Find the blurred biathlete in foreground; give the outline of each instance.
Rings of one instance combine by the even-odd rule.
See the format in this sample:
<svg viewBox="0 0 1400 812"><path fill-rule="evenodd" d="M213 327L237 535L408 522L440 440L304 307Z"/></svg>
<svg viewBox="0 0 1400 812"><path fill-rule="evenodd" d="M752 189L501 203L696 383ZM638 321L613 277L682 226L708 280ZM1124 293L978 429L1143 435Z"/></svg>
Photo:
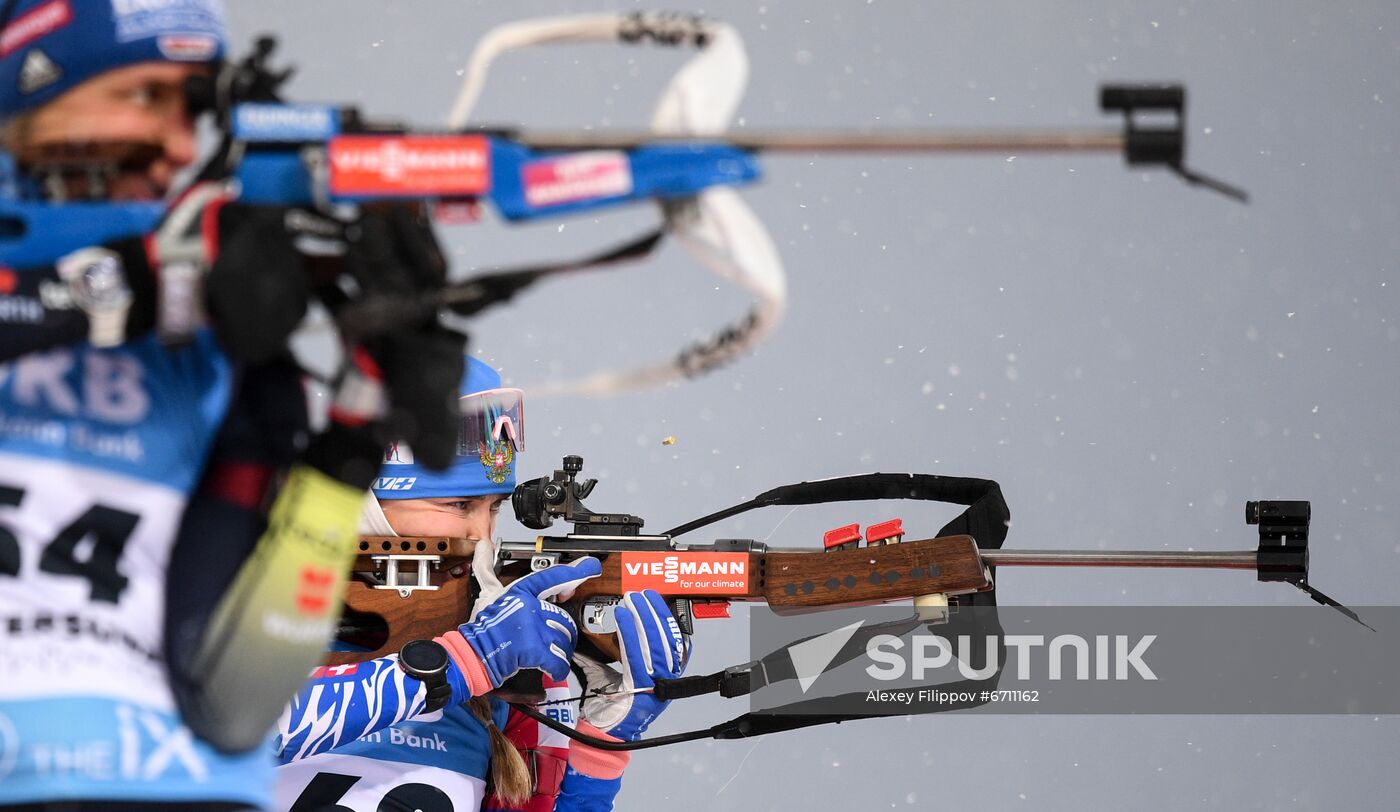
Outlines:
<svg viewBox="0 0 1400 812"><path fill-rule="evenodd" d="M277 808L292 812L395 811L460 812L482 808L529 810L610 810L629 756L571 742L487 695L521 668L542 668L549 700L564 699L577 630L569 615L546 599L565 594L602 570L592 557L536 572L503 588L494 574L492 544L498 510L515 487L514 466L525 439L521 390L501 388L498 374L477 359L469 359L461 401L462 423L456 464L440 475L421 469L401 444L387 451L383 477L366 504L362 530L369 535L478 539L471 566L482 591L474 599L471 621L432 640L408 642L398 655L318 671L292 703L278 726ZM653 678L682 676L686 644L664 601L654 591L627 594L617 616L624 672L576 657L592 691L620 691L614 697L595 696L585 699L578 728L611 740L636 740L667 703L630 689L651 687ZM572 720L576 705L554 704Z"/></svg>
<svg viewBox="0 0 1400 812"><path fill-rule="evenodd" d="M325 650L354 548L360 507L390 439L410 440L428 466L448 463L465 338L429 319L348 351L328 429L307 441L305 396L285 342L306 308L311 268L292 226L312 218L238 205L224 186L201 183L177 200L155 234L67 254L55 267L0 269L0 513L0 807L12 809L209 811L267 807L273 768L264 746L280 712ZM59 203L161 199L194 156L194 123L186 102L186 80L213 74L225 51L225 22L217 0L5 0L0 6L0 134L4 149L0 195ZM426 227L403 208L360 218L355 238L331 245L337 263L366 284L439 284L446 269Z"/></svg>

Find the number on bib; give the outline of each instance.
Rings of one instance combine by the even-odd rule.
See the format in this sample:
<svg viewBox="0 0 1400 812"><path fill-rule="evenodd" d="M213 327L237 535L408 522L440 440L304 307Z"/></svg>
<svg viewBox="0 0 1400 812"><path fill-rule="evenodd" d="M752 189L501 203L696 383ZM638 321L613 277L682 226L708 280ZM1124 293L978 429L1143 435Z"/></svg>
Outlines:
<svg viewBox="0 0 1400 812"><path fill-rule="evenodd" d="M360 778L355 776L326 772L320 772L310 781L293 804L288 812L356 812L354 810L338 803ZM409 783L397 786L390 790L378 804L376 812L454 812L454 806L449 795L436 787L420 783Z"/></svg>
<svg viewBox="0 0 1400 812"><path fill-rule="evenodd" d="M44 548L39 561L39 570L57 575L70 575L86 579L91 585L90 600L116 604L130 580L118 570L118 563L127 542L141 518L135 514L102 505L94 505L67 526ZM0 524L0 575L18 576L20 570L20 546L17 538L11 530ZM18 507L24 496L22 489L0 485L0 507ZM85 555L79 556L80 544L89 538L93 540Z"/></svg>
<svg viewBox="0 0 1400 812"><path fill-rule="evenodd" d="M18 576L20 569L20 547L18 538L7 528L0 524L0 575ZM0 506L9 507L18 507L23 497L24 491L20 489L4 486L0 486Z"/></svg>

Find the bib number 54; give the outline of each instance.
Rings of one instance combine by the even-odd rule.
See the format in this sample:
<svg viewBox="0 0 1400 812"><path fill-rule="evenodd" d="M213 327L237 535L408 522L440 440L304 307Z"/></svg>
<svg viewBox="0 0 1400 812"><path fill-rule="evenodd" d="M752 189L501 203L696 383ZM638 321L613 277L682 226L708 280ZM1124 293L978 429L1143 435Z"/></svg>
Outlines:
<svg viewBox="0 0 1400 812"><path fill-rule="evenodd" d="M99 504L89 508L65 527L43 548L39 561L39 570L53 575L78 577L89 581L91 601L117 603L130 580L118 570L118 563L127 542L140 519L138 515ZM20 572L21 544L11 529L0 523L0 575L18 576ZM19 507L25 494L23 489L0 485L0 507ZM90 539L92 543L84 556L79 553L80 545Z"/></svg>

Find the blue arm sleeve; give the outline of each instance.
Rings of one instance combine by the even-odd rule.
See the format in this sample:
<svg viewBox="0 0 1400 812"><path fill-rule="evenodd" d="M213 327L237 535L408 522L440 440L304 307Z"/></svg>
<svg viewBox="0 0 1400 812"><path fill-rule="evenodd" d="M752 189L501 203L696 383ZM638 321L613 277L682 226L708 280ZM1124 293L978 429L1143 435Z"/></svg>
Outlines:
<svg viewBox="0 0 1400 812"><path fill-rule="evenodd" d="M397 654L353 665L319 668L282 713L274 741L277 763L283 764L329 750L423 713L426 705L426 691L420 681L407 675L398 667ZM458 704L471 698L464 678L454 663L449 663L447 676L452 689L452 704Z"/></svg>
<svg viewBox="0 0 1400 812"><path fill-rule="evenodd" d="M578 772L569 766L566 771L553 812L610 812L613 808L614 801L621 787L622 779L600 779Z"/></svg>

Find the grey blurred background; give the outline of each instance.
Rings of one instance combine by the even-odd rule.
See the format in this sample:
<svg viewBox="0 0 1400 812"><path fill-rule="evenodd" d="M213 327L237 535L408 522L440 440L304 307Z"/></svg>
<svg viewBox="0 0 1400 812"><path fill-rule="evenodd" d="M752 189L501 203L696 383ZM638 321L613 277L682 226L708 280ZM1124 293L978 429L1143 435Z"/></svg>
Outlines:
<svg viewBox="0 0 1400 812"><path fill-rule="evenodd" d="M1242 509L1249 498L1311 499L1313 506L1313 583L1354 605L1395 603L1400 572L1400 460L1397 453L1400 160L1400 4L1370 3L1185 2L717 2L667 5L734 23L748 43L752 74L741 127L1102 126L1095 89L1106 80L1179 80L1189 87L1188 163L1249 189L1249 207L1105 157L774 157L745 197L770 228L789 271L789 318L756 354L690 383L615 399L531 399L522 476L546 475L564 453L580 453L600 483L592 507L643 514L657 531L790 481L876 470L958 474L1000 480L1015 519L1007 547L1252 548ZM883 809L978 805L988 809L1395 809L1400 722L1393 717L938 717L858 722L747 741L700 743L637 754L627 775L619 808ZM624 3L313 0L239 0L230 8L238 38L275 30L300 71L289 92L297 100L336 100L427 126L443 121L472 42L495 24L537 15L655 7ZM741 314L747 299L671 246L649 264L549 283L472 324L473 349L520 385L658 356ZM487 121L570 127L641 126L680 55L654 49L572 45L504 57L477 110ZM1000 574L1003 604L1305 604L1302 593L1243 574L1020 570ZM631 235L655 216L648 207L518 228L488 221L442 231L461 274L505 263L569 256ZM931 534L953 510L885 503L770 512L717 527L715 534L816 547L825 528L901 515L914 535ZM748 659L744 611L700 626L693 674ZM742 713L735 702L700 698L674 704L652 732L677 732ZM519 538L530 532L503 520L502 535Z"/></svg>

